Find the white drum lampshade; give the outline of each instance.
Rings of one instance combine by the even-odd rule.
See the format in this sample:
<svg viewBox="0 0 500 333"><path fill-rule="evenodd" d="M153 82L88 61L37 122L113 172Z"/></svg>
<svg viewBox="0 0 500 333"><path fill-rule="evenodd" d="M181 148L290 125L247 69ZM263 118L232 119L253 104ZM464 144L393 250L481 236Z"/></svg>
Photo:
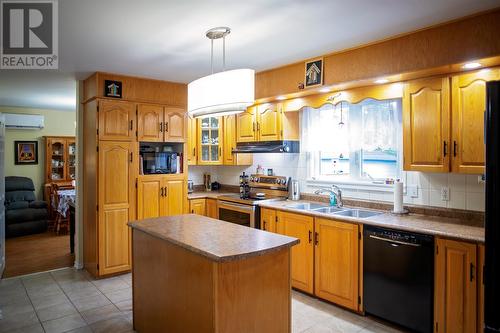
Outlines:
<svg viewBox="0 0 500 333"><path fill-rule="evenodd" d="M237 69L233 70L220 72L203 77L188 84L188 112L191 117L216 116L220 116L234 114L243 112L254 103L255 95L254 87L255 73L253 69Z"/></svg>

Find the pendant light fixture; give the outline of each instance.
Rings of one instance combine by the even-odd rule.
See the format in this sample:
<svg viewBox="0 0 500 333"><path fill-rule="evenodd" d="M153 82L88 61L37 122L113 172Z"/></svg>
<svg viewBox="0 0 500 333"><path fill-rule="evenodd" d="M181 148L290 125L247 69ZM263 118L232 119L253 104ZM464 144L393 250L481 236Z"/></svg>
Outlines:
<svg viewBox="0 0 500 333"><path fill-rule="evenodd" d="M225 71L225 38L230 32L230 28L226 27L218 27L210 29L206 33L206 37L211 40L211 75L206 76L196 80L188 84L188 112L191 117L220 116L234 114L243 112L255 102L254 87L255 72L251 69L240 69ZM214 40L222 38L223 45L223 66L222 71L214 74L213 57L213 48Z"/></svg>

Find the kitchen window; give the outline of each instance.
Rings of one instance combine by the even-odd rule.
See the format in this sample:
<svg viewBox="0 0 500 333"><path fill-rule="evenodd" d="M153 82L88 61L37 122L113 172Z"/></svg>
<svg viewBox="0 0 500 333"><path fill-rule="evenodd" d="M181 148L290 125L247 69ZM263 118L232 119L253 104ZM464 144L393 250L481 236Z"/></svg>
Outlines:
<svg viewBox="0 0 500 333"><path fill-rule="evenodd" d="M309 175L312 180L343 182L371 182L380 183L388 178L401 178L402 168L402 138L401 99L381 100L367 99L354 105L346 102L339 102L334 105L330 104L325 105L318 109L310 108L305 108L303 116L303 148L309 155Z"/></svg>

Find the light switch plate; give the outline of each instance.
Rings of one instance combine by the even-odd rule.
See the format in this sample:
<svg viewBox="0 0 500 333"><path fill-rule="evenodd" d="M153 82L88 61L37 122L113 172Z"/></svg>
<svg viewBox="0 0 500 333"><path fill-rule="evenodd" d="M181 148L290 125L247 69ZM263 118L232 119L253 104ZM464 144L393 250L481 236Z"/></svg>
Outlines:
<svg viewBox="0 0 500 333"><path fill-rule="evenodd" d="M450 193L450 188L448 187L442 187L441 190L441 200L444 201L449 201Z"/></svg>

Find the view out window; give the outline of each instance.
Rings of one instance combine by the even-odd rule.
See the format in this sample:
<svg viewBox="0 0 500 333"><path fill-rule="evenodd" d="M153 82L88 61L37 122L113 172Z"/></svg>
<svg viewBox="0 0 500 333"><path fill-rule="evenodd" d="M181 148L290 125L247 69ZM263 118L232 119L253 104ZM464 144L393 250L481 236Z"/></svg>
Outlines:
<svg viewBox="0 0 500 333"><path fill-rule="evenodd" d="M315 179L326 180L330 179L335 180L379 180L389 178L400 178L401 172L401 165L400 161L402 144L401 99L385 100L381 101L369 99L356 104L340 103L334 105L326 105L318 109L308 108L304 109L304 125L303 137L305 150L311 153L311 176Z"/></svg>

